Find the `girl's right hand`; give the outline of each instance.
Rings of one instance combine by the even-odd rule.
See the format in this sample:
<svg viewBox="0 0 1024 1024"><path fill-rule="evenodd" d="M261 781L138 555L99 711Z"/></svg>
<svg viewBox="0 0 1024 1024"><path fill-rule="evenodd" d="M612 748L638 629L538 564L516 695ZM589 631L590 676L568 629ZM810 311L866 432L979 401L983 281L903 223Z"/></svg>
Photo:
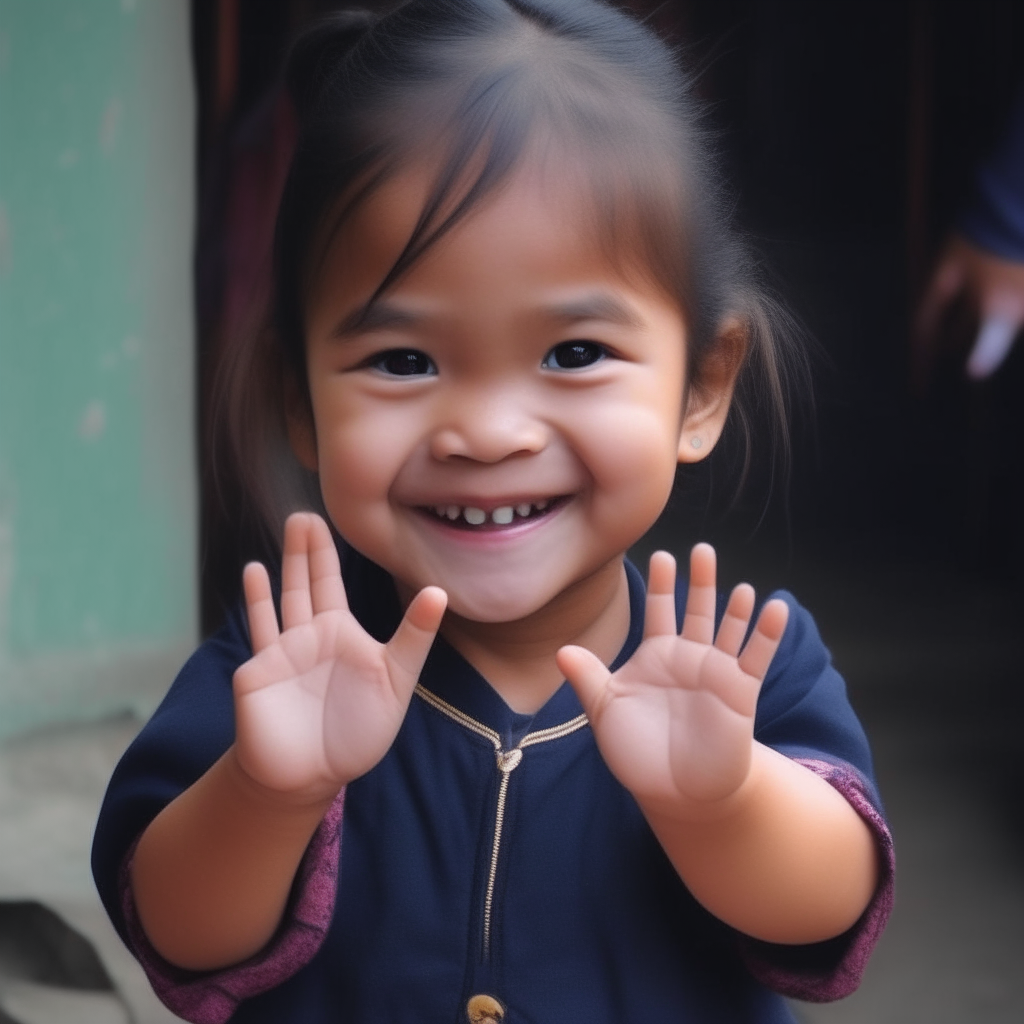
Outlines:
<svg viewBox="0 0 1024 1024"><path fill-rule="evenodd" d="M336 547L326 522L314 513L297 513L290 516L285 527L280 631L266 568L257 562L246 565L243 581L254 656L234 673L237 760L244 771L257 784L301 802L331 799L339 788L370 770L388 751L404 718L418 676L439 627L446 605L446 594L438 587L426 587L413 599L390 642L382 645L366 633L348 608Z"/></svg>

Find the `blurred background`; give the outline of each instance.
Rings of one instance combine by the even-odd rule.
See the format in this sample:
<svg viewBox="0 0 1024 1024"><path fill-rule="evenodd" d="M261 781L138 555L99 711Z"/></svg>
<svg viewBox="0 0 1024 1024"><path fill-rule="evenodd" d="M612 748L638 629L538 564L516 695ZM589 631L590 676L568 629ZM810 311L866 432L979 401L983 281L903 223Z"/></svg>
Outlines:
<svg viewBox="0 0 1024 1024"><path fill-rule="evenodd" d="M679 481L670 509L634 554L641 562L656 545L681 553L699 538L719 547L722 584L750 578L762 591L785 585L813 610L871 736L900 861L896 912L858 994L836 1006L796 1008L805 1022L1004 1022L1024 1020L1024 815L1020 736L1024 718L1024 352L1019 344L993 376L970 381L963 366L976 326L970 303L954 304L923 360L912 344L914 315L947 235L971 201L978 171L1003 138L1024 73L1024 5L1008 0L669 0L628 4L682 48L710 110L737 201L737 217L763 259L767 280L808 328L815 375L815 403L801 402L789 484L758 470L739 499L726 489L728 449ZM210 464L210 393L226 344L250 323L265 291L267 246L294 130L278 77L290 37L331 3L292 0L0 0L0 1021L167 1021L102 917L88 877L87 854L94 814L112 764L190 651L236 597L241 562L264 548L240 509L232 480Z"/></svg>

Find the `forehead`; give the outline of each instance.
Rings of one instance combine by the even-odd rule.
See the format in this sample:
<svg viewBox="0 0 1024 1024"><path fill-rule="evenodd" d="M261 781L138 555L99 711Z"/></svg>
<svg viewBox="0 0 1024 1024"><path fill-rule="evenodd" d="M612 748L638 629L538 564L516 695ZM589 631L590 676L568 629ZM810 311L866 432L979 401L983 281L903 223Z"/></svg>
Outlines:
<svg viewBox="0 0 1024 1024"><path fill-rule="evenodd" d="M508 177L472 203L463 217L421 253L389 290L451 283L454 278L492 288L496 279L521 288L546 281L612 281L646 290L655 289L674 301L643 257L635 223L623 230L623 187L611 187L574 161L547 153L522 161ZM330 297L333 306L342 298L351 303L364 303L373 298L423 220L434 195L438 168L436 161L421 159L392 174L352 209L331 235L311 279L307 298L313 306ZM473 184L476 167L468 166L463 185L456 185L437 210L432 210L427 236L452 212Z"/></svg>

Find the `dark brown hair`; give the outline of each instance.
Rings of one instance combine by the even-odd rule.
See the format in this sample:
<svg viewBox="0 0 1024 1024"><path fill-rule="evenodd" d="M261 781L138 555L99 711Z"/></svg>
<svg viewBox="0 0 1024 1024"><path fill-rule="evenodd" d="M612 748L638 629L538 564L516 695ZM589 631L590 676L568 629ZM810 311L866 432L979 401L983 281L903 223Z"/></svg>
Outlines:
<svg viewBox="0 0 1024 1024"><path fill-rule="evenodd" d="M789 451L787 400L792 381L804 378L802 353L791 320L757 283L755 265L730 222L731 205L690 80L674 52L642 23L599 0L412 0L379 17L352 11L331 15L298 40L288 61L287 84L300 123L297 145L279 210L275 235L272 306L264 328L239 345L225 372L224 405L232 450L265 524L278 537L283 516L296 507L321 507L316 483L291 457L286 440L285 379L300 402L307 399L304 320L306 291L330 238L363 201L411 160L442 151L438 176L407 244L367 305L372 305L423 253L508 177L536 145L554 146L590 182L595 217L610 256L645 274L679 302L688 323L687 381L698 396L723 325L730 317L745 326L745 354L729 419L741 436L742 477L749 462L755 423L763 423L771 457L784 463Z"/></svg>

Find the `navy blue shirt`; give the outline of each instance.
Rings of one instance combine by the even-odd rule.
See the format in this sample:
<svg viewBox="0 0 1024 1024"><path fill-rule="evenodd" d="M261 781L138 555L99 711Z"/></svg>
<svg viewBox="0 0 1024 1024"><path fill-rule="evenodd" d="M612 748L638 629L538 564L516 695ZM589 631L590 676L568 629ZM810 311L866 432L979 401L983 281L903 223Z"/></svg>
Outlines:
<svg viewBox="0 0 1024 1024"><path fill-rule="evenodd" d="M341 864L334 916L320 950L284 984L242 1001L231 1020L243 1024L346 1022L465 1022L467 999L480 992L495 997L505 1008L504 1024L664 1022L791 1022L785 1000L755 980L746 962L779 960L780 970L828 973L847 956L854 934L809 947L775 947L746 940L699 906L679 879L632 798L606 768L572 687L564 684L528 723L459 655L440 638L434 645L396 742L378 766L346 788L341 839ZM232 674L251 653L241 609L187 663L160 707L121 760L111 782L96 831L92 866L109 916L128 941L118 872L131 846L159 810L206 771L233 741ZM791 608L790 621L759 698L755 738L790 756L844 766L877 808L868 745L809 614L784 594ZM379 568L350 552L345 559L345 579L353 612L371 635L386 641L401 617L392 582ZM613 667L632 655L642 637L644 590L638 571L628 565L632 620L629 636ZM510 771L498 767L511 742L521 749ZM685 602L685 583L676 592L680 619Z"/></svg>

